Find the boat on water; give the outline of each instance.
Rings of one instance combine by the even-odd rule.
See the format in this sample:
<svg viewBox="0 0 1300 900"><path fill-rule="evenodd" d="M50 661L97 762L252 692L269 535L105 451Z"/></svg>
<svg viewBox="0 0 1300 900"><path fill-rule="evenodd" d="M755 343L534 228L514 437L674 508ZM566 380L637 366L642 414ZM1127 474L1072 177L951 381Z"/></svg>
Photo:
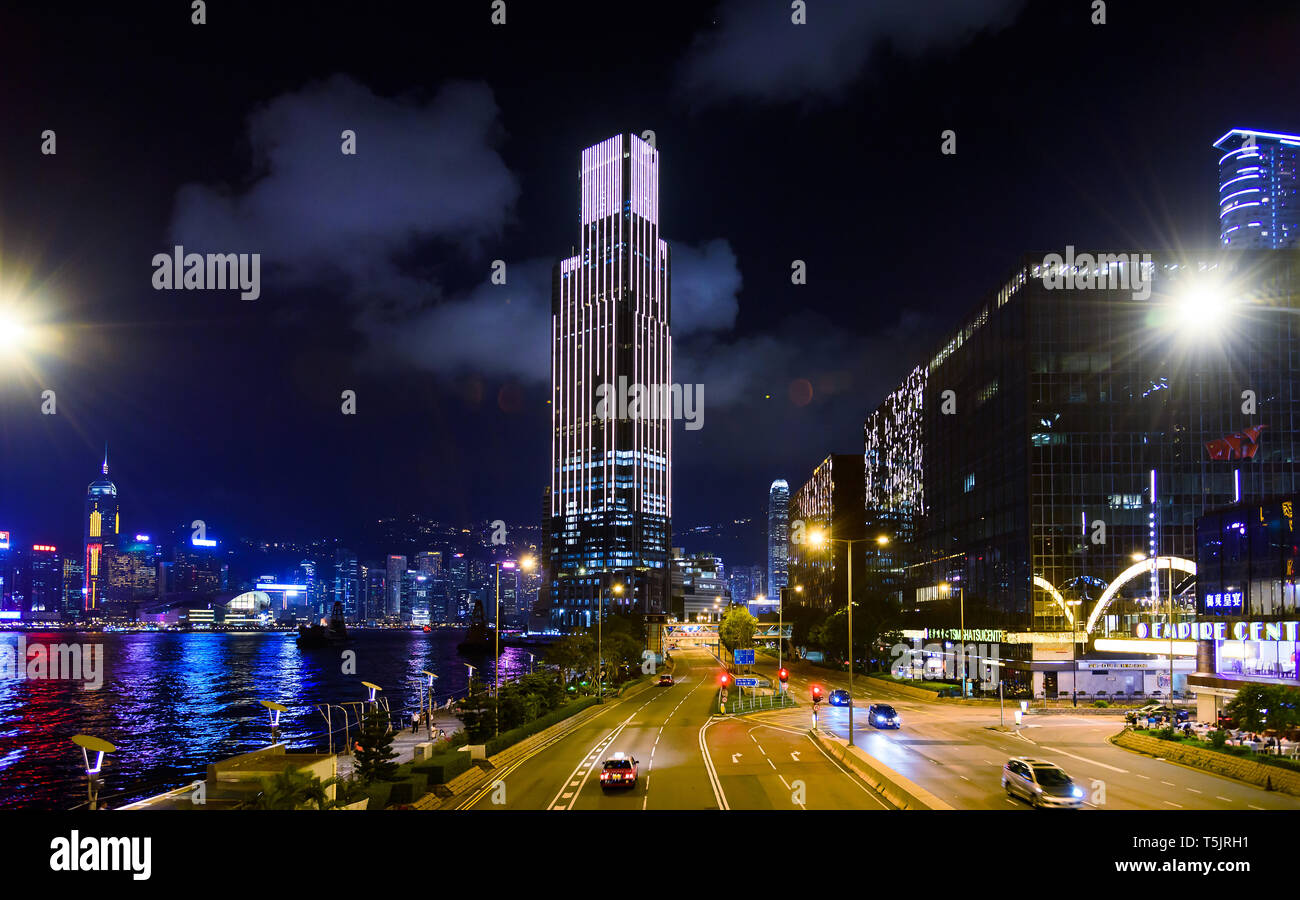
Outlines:
<svg viewBox="0 0 1300 900"><path fill-rule="evenodd" d="M456 647L461 654L489 654L493 652L495 642L493 629L487 624L485 614L480 601L476 601L472 615L470 625L464 638Z"/></svg>
<svg viewBox="0 0 1300 900"><path fill-rule="evenodd" d="M327 625L324 621L308 625L300 625L298 629L297 643L300 649L310 649L339 646L348 643L350 639L347 633L342 604L336 601L333 606L331 616Z"/></svg>

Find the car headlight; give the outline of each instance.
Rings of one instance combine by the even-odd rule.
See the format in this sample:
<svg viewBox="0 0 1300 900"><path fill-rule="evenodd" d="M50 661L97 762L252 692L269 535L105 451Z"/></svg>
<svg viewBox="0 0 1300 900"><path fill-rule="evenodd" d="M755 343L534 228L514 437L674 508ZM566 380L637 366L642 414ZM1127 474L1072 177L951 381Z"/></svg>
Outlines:
<svg viewBox="0 0 1300 900"><path fill-rule="evenodd" d="M1075 786L1072 791L1072 795L1076 798L1083 798L1083 793L1081 789Z"/></svg>

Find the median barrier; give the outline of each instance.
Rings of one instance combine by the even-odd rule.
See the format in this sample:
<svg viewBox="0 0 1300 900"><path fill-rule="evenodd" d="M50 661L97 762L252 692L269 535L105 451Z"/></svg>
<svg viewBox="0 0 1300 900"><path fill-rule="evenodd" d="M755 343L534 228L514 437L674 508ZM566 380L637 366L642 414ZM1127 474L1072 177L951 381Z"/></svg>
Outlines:
<svg viewBox="0 0 1300 900"><path fill-rule="evenodd" d="M857 747L849 747L846 740L814 730L810 733L813 740L833 758L845 765L899 809L951 810L955 808L932 793L886 766Z"/></svg>

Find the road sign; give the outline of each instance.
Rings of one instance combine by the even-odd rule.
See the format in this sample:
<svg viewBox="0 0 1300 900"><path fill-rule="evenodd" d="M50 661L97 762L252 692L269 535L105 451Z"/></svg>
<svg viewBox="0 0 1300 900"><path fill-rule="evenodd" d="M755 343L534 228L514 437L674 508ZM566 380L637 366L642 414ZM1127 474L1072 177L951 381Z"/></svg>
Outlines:
<svg viewBox="0 0 1300 900"><path fill-rule="evenodd" d="M737 665L751 665L755 664L755 649L738 649L733 652L733 663Z"/></svg>
<svg viewBox="0 0 1300 900"><path fill-rule="evenodd" d="M735 680L736 685L742 687L755 687L760 686L760 679L755 677L737 677Z"/></svg>

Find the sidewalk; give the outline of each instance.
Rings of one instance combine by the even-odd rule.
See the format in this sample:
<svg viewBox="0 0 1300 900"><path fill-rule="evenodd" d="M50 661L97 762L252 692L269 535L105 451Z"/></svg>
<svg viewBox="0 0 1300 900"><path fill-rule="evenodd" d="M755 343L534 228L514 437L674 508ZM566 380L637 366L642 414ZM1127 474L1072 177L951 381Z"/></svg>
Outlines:
<svg viewBox="0 0 1300 900"><path fill-rule="evenodd" d="M428 730L423 726L416 733L412 733L408 724L405 729L395 732L392 747L398 755L394 762L400 765L413 760L416 746L429 741ZM438 729L443 729L448 737L463 728L462 723L448 710L435 710L433 720L433 740L436 744ZM354 756L349 747L348 751L336 754L339 778L351 777L354 765ZM356 733L352 734L352 741L356 740Z"/></svg>

